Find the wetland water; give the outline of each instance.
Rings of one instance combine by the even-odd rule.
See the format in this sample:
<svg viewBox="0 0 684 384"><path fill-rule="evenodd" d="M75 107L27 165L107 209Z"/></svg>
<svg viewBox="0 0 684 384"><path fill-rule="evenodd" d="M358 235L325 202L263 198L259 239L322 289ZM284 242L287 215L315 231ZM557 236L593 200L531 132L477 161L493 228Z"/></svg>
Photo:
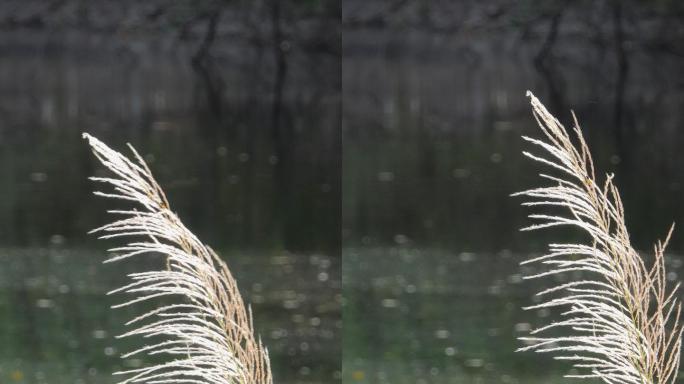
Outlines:
<svg viewBox="0 0 684 384"><path fill-rule="evenodd" d="M156 263L140 259L126 264L100 264L106 256L101 250L54 247L0 249L0 261L4 267L0 273L0 322L3 327L0 355L0 375L3 383L118 383L110 374L119 369L140 367L144 360L134 357L123 360L118 355L142 346L140 340L113 338L126 331L125 322L140 314L145 305L112 311L110 306L124 301L125 297L105 293L126 283L125 274L151 269ZM238 278L245 298L253 307L255 325L270 351L274 373L281 383L329 383L339 376L339 334L339 303L333 292L339 289L339 267L335 260L321 254L294 254L286 252L242 253L220 252Z"/></svg>

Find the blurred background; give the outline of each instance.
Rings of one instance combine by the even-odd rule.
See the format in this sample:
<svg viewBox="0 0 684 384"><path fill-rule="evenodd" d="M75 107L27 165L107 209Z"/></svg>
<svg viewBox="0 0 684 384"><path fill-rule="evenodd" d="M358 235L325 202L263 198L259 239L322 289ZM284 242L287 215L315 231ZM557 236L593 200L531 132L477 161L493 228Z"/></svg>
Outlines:
<svg viewBox="0 0 684 384"><path fill-rule="evenodd" d="M119 355L141 344L135 340L113 340L136 309L111 311L108 307L125 299L104 294L125 281L125 273L149 268L150 260L140 259L119 265L102 265L106 249L116 242L97 241L85 232L110 220L104 212L112 203L91 196L94 186L86 177L103 172L80 137L85 130L123 152L128 141L144 155L184 223L226 259L254 312L255 326L271 352L276 383L340 383L341 304L340 285L340 4L325 0L188 1L182 0L115 1L43 0L9 0L0 2L0 286L0 383L113 383L112 371L142 365L139 359L120 360Z"/></svg>
<svg viewBox="0 0 684 384"><path fill-rule="evenodd" d="M523 158L521 134L540 137L524 91L531 89L561 121L571 124L570 109L576 112L601 173L614 171L626 205L627 220L636 248L649 252L652 243L665 235L672 221L684 222L684 75L684 3L677 1L492 1L344 0L342 77L343 97L343 189L344 383L567 383L568 364L554 362L550 356L513 352L520 345L516 338L559 315L555 311L522 312L521 306L533 304L532 294L551 281L522 281L521 276L533 271L519 267L519 262L544 250L546 242L567 240L569 233L554 231L519 234L527 212L508 194L538 185L540 166ZM684 231L678 228L669 247L670 279L682 279Z"/></svg>

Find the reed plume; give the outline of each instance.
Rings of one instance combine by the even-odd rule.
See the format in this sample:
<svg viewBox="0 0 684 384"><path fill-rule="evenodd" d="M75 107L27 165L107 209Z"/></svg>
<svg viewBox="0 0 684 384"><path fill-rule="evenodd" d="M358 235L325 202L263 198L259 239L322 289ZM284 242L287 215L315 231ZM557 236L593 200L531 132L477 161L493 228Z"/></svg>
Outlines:
<svg viewBox="0 0 684 384"><path fill-rule="evenodd" d="M522 264L540 263L549 269L526 278L535 278L566 273L582 272L582 280L560 283L539 293L544 302L526 309L561 307L564 311L560 320L532 331L530 337L520 338L528 345L518 350L554 353L556 359L571 361L579 373L565 376L580 378L600 378L604 382L614 384L662 384L675 382L679 365L682 328L680 322L681 305L675 295L678 285L671 289L666 283L664 252L672 231L672 227L664 240L654 244L654 261L648 267L631 244L625 223L623 204L611 174L601 183L597 180L591 155L574 114L574 137L551 115L537 98L528 91L535 117L545 139L523 138L541 149L544 156L523 152L526 156L555 170L560 176L541 174L551 185L514 194L530 198L523 205L566 212L555 214L533 214L529 216L538 223L522 229L529 230L568 225L588 235L588 242L575 244L550 244L548 254L528 260Z"/></svg>
<svg viewBox="0 0 684 384"><path fill-rule="evenodd" d="M109 211L120 218L91 232L100 233L100 238L126 238L127 244L108 250L115 255L104 262L114 262L142 255L157 254L165 258L165 269L129 274L130 283L109 293L125 293L133 296L129 300L112 308L124 307L161 298L172 298L173 303L162 305L127 322L133 329L118 337L134 336L154 340L151 344L125 354L121 358L144 355L164 357L164 362L115 373L127 376L121 383L162 383L271 384L272 380L267 349L255 338L250 308L246 307L228 268L212 249L202 243L181 221L171 209L164 193L140 155L129 145L133 155L133 161L88 134L83 134L93 152L100 162L113 173L113 177L92 177L91 179L113 187L113 192L94 192L99 196L130 201L137 205L137 209Z"/></svg>

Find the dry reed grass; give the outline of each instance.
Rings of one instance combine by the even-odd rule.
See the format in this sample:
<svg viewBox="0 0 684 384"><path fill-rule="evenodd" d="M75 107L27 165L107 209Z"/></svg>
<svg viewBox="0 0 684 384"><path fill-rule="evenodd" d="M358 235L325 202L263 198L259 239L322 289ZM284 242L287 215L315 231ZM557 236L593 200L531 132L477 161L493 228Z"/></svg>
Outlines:
<svg viewBox="0 0 684 384"><path fill-rule="evenodd" d="M605 383L656 384L674 383L679 366L681 342L680 304L675 295L678 285L670 289L666 283L664 251L673 229L666 235L666 240L655 244L653 262L649 267L631 245L625 222L623 205L611 174L601 183L597 180L591 155L574 114L574 139L567 131L546 109L536 97L528 92L536 119L544 135L544 140L522 137L544 151L545 155L534 155L526 151L524 155L555 170L558 175L540 174L552 185L531 189L517 194L531 199L522 205L551 209L566 209L566 214L533 214L529 217L539 222L522 230L530 230L560 226L569 226L583 231L589 238L584 244L549 244L549 254L529 260L524 263L540 263L548 269L527 279L581 271L584 280L562 283L538 293L544 301L527 309L560 307L564 310L561 320L532 331L530 337L520 338L528 345L518 350L555 353L555 359L570 360L579 373L566 376L581 378L601 378Z"/></svg>
<svg viewBox="0 0 684 384"><path fill-rule="evenodd" d="M101 234L100 238L127 238L127 245L110 249L115 255L105 262L113 262L148 254L162 255L166 261L166 269L130 274L131 283L112 292L132 295L131 299L115 307L123 307L164 297L173 297L176 303L160 306L129 321L133 329L118 337L134 336L155 340L151 344L125 354L121 358L144 354L166 356L166 362L116 373L127 376L121 383L160 383L271 384L272 380L267 351L254 335L251 312L244 304L236 283L225 263L190 231L172 211L165 195L143 160L133 148L134 162L90 135L83 134L99 161L115 175L111 178L94 177L90 179L113 186L113 192L94 192L103 197L132 201L138 209L110 212L121 218L92 231Z"/></svg>

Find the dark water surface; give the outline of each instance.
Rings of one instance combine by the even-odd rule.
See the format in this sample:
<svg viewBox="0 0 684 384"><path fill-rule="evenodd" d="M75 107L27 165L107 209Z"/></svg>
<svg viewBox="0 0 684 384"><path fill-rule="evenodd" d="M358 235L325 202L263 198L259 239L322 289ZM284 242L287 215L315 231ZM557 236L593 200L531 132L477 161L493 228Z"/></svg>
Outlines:
<svg viewBox="0 0 684 384"><path fill-rule="evenodd" d="M143 313L144 305L114 311L108 307L126 301L122 295L107 296L106 292L126 284L125 274L150 270L157 264L143 259L125 263L101 265L106 255L100 251L54 247L0 249L0 261L4 267L0 273L0 322L3 326L3 337L0 349L0 375L3 383L115 383L111 373L117 370L139 367L147 361L133 357L121 361L118 356L143 345L140 339L113 339L127 330L124 323ZM326 383L335 381L339 374L340 315L339 300L332 292L339 290L339 265L333 258L320 254L295 254L275 251L266 253L242 253L220 252L239 281L245 299L252 304L255 325L269 349L274 373L279 383Z"/></svg>

